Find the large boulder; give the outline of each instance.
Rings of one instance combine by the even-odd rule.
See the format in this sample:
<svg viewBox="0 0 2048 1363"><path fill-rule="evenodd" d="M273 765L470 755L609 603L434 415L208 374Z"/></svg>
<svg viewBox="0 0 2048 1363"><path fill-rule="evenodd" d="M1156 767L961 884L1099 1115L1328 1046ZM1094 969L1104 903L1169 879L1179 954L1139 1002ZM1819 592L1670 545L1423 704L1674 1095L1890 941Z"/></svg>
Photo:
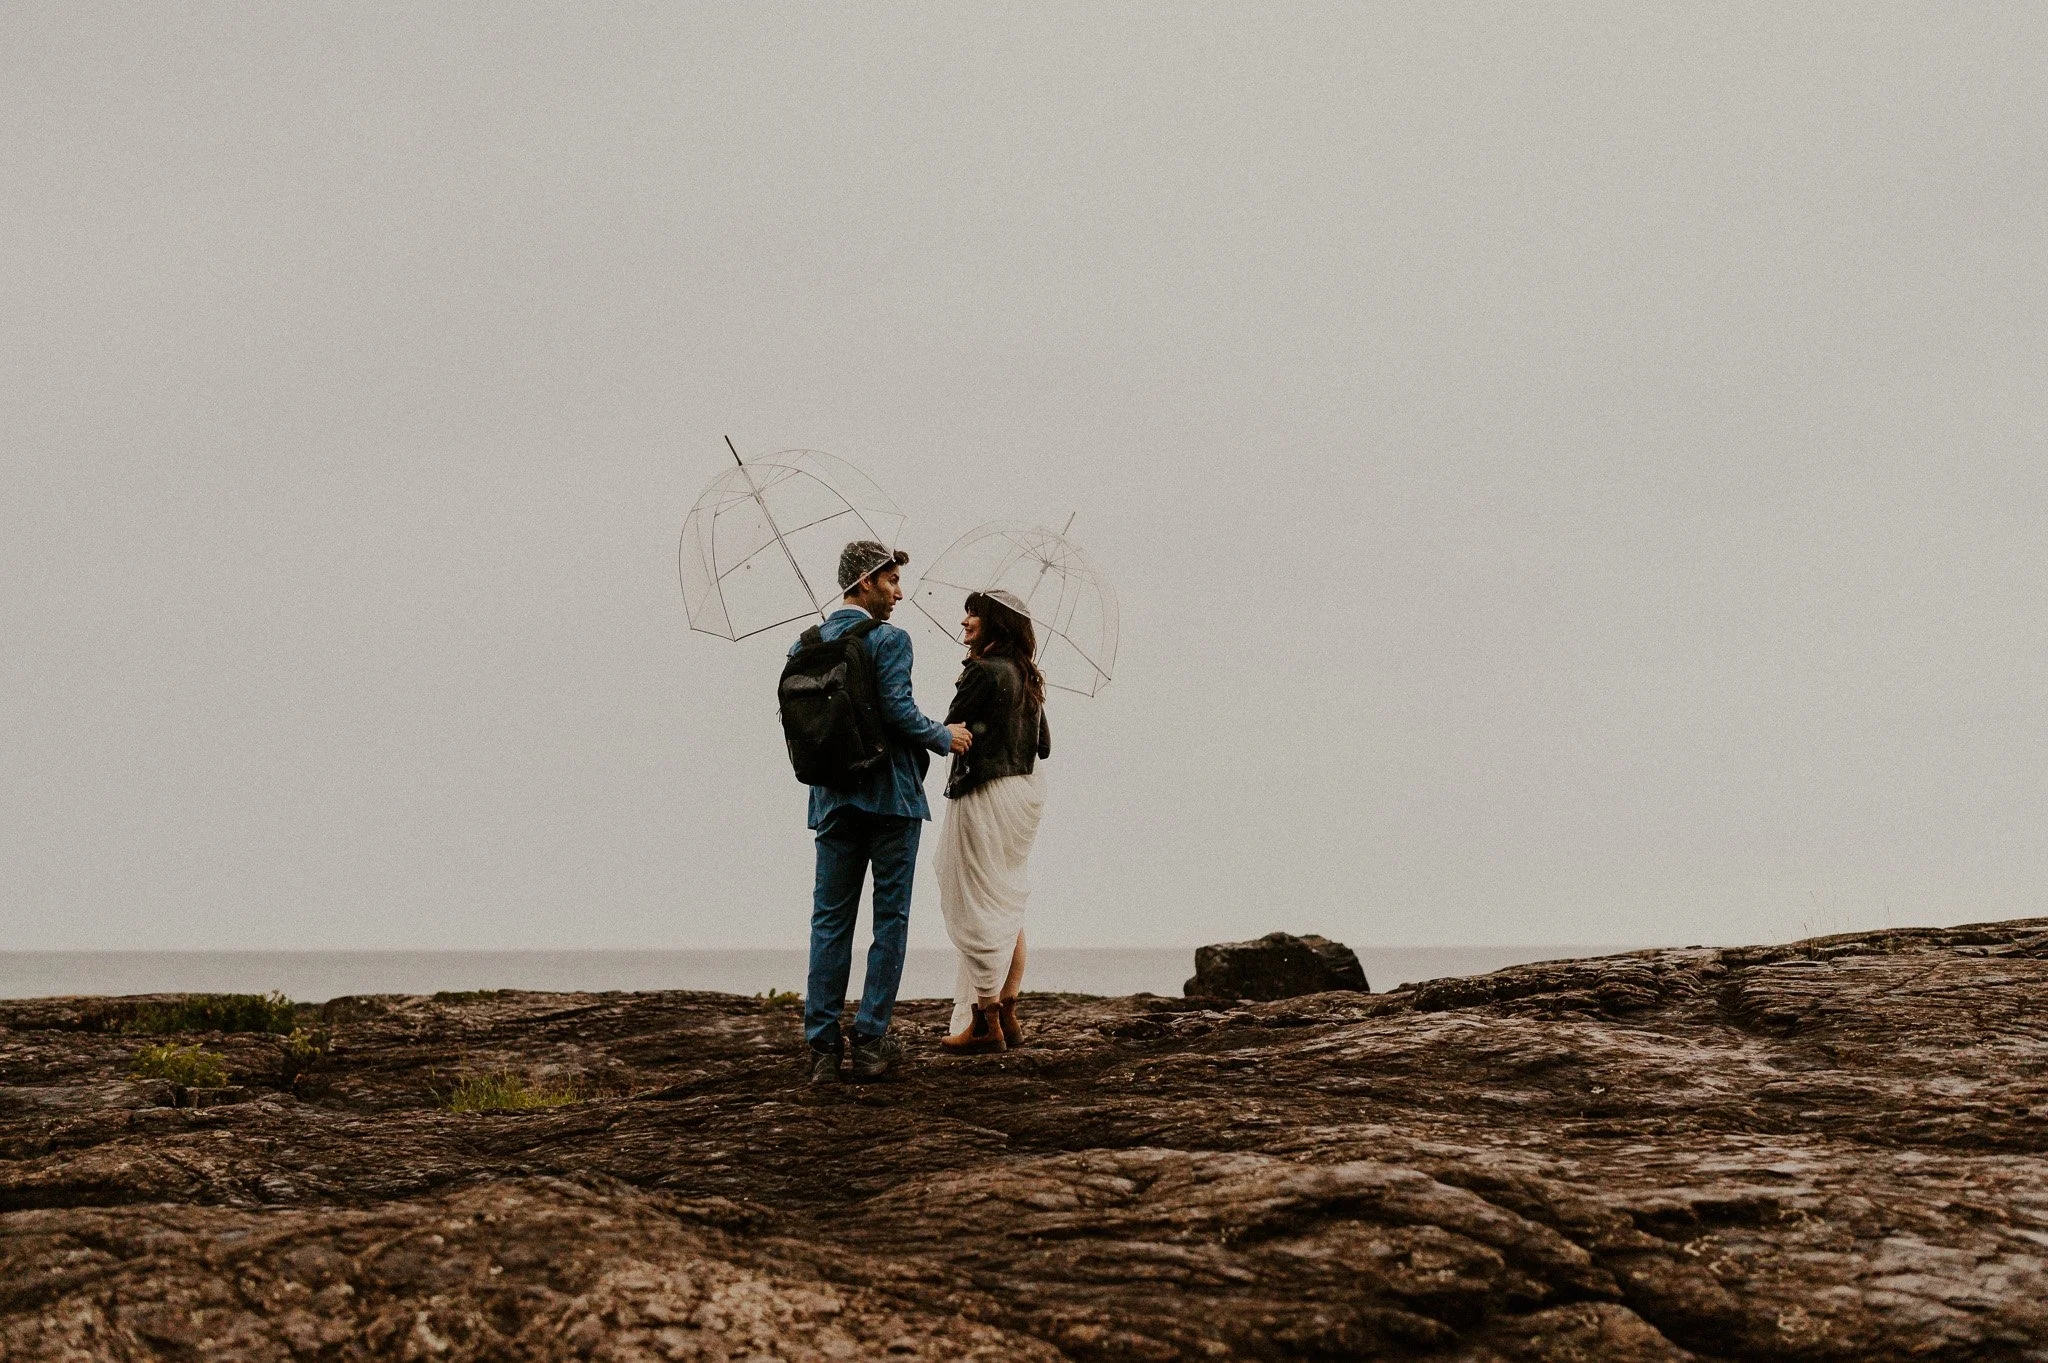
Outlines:
<svg viewBox="0 0 2048 1363"><path fill-rule="evenodd" d="M1316 935L1298 936L1275 931L1257 940L1201 946L1195 952L1196 974L1184 984L1185 996L1259 1000L1271 1000L1336 990L1369 991L1370 987L1357 955L1349 947Z"/></svg>

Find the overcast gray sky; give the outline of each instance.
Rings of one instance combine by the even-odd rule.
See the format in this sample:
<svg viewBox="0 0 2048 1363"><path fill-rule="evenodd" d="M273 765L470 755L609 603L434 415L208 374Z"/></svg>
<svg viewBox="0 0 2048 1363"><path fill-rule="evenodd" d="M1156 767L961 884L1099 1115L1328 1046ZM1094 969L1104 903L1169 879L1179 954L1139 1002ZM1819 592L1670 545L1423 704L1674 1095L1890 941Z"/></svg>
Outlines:
<svg viewBox="0 0 2048 1363"><path fill-rule="evenodd" d="M2023 5L474 6L63 4L0 7L0 946L26 948L798 946L808 913L809 841L772 712L779 643L688 634L673 563L681 515L727 454L813 446L856 462L903 505L914 571L960 532L994 516L1065 520L1121 592L1126 627L1116 682L1095 701L1061 697L1031 924L1046 945L1183 945L1286 928L1367 944L1732 942L1867 925L2040 914L2048 873L2048 465L2048 8ZM942 711L957 655L919 633L920 697ZM927 867L912 940L945 941Z"/></svg>

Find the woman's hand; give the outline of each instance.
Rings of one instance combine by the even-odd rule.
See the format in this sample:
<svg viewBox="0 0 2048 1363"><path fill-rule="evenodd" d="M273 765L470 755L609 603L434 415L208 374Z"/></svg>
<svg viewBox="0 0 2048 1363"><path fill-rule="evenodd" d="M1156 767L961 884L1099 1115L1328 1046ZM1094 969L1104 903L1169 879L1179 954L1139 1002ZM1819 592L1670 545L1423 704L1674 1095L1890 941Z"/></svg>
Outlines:
<svg viewBox="0 0 2048 1363"><path fill-rule="evenodd" d="M972 735L965 724L956 723L947 726L951 737L951 751L955 754L967 752L972 746Z"/></svg>

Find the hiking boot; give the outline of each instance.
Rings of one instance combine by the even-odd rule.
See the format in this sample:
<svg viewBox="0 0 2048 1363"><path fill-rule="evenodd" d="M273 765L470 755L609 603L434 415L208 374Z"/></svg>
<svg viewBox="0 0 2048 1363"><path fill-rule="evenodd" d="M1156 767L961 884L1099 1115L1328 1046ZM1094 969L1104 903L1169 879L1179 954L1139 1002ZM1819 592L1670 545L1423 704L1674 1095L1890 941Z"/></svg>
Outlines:
<svg viewBox="0 0 2048 1363"><path fill-rule="evenodd" d="M852 1047L851 1078L852 1082L866 1082L882 1078L894 1069L905 1053L903 1043L895 1037L886 1035L870 1040L856 1036Z"/></svg>
<svg viewBox="0 0 2048 1363"><path fill-rule="evenodd" d="M813 1085L836 1084L840 1081L841 1048L829 1050L810 1048L809 1083Z"/></svg>

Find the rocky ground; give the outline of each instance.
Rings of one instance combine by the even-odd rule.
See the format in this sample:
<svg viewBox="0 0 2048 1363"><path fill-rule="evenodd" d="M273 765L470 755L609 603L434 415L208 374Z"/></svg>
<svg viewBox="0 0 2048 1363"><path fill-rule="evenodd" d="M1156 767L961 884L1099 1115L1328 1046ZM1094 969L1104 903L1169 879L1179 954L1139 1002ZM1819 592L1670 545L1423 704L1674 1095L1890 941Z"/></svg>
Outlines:
<svg viewBox="0 0 2048 1363"><path fill-rule="evenodd" d="M944 1006L909 1003L897 1015L913 1056L900 1082L815 1090L802 1085L796 1010L788 1004L703 993L351 998L319 1008L332 1048L295 1082L275 1035L197 1037L229 1060L232 1087L198 1095L126 1076L145 1037L122 1031L145 1000L0 1002L0 1358L13 1359L626 1359L1165 1360L1411 1358L1441 1360L2048 1359L2048 919L1953 929L1889 931L1738 950L1673 950L1537 965L1377 994L1328 993L1270 1003L1028 996L1029 1049L962 1061L935 1052ZM582 1102L493 1114L447 1110L458 1078L495 1069L574 1087Z"/></svg>

